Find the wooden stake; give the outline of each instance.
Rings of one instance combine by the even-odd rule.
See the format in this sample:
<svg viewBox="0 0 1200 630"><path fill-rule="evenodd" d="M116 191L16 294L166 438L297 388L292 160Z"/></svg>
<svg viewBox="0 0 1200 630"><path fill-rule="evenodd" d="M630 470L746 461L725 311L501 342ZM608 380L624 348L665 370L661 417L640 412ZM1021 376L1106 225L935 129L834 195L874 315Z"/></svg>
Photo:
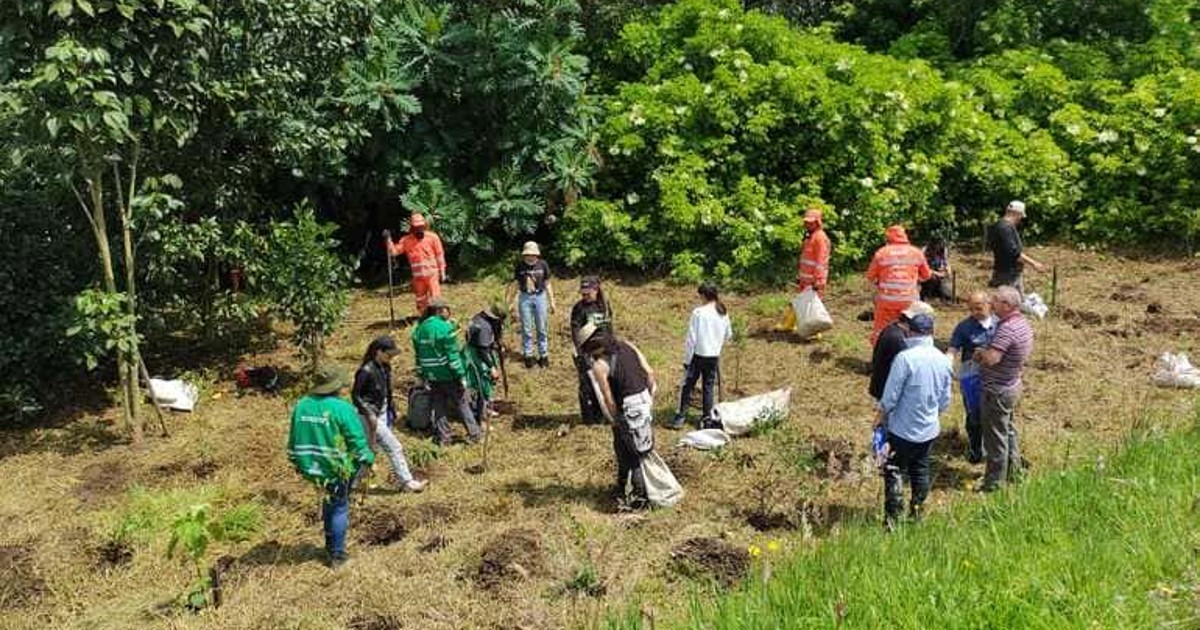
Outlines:
<svg viewBox="0 0 1200 630"><path fill-rule="evenodd" d="M137 360L142 376L146 381L148 390L162 430L162 437L169 437L170 435L160 403L155 391L147 368L144 362L138 356Z"/></svg>

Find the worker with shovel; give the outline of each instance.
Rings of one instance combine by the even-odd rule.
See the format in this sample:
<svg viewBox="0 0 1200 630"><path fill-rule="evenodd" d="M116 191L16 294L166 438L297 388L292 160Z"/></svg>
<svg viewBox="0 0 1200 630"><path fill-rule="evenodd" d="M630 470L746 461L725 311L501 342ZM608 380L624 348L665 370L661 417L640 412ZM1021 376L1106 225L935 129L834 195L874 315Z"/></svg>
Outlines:
<svg viewBox="0 0 1200 630"><path fill-rule="evenodd" d="M427 229L427 221L421 213L413 213L409 221L409 233L393 243L390 231L384 231L389 259L389 271L392 257L403 256L408 260L412 275L412 288L415 296L418 315L423 313L431 300L441 296L441 283L448 280L445 256L442 242L437 234Z"/></svg>
<svg viewBox="0 0 1200 630"><path fill-rule="evenodd" d="M473 410L479 423L485 423L492 414L491 403L495 396L495 385L501 378L503 325L507 317L507 310L503 301L497 301L475 315L470 321L467 328L464 358L467 376L467 387L473 394Z"/></svg>

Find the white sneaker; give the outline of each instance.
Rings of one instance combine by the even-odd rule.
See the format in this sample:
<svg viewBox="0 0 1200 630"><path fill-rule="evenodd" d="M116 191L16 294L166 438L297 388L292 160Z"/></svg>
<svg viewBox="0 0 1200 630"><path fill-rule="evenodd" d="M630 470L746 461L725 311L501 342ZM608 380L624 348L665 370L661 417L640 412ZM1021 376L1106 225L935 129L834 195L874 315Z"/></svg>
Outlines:
<svg viewBox="0 0 1200 630"><path fill-rule="evenodd" d="M428 482L414 479L413 479L401 484L401 492L418 493L423 492Z"/></svg>

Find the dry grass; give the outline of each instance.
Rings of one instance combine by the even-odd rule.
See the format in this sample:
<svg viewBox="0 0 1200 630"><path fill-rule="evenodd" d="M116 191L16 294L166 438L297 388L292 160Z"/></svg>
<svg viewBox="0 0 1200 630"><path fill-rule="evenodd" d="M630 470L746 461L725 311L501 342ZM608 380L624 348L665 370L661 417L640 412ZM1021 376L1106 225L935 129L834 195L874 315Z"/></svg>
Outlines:
<svg viewBox="0 0 1200 630"><path fill-rule="evenodd" d="M870 301L858 277L836 284L829 292L837 326L820 341L802 345L764 332L772 321L752 311L770 312L785 296L729 296L734 314L750 314L752 334L741 353L730 347L724 363L726 389L755 393L787 385L795 387L791 419L767 436L740 441L722 454L675 450L676 433L658 431L659 448L684 482L688 495L678 508L635 518L613 514L606 498L613 470L608 428L577 425L574 371L569 360L564 322L575 284L557 281L562 310L555 318L552 369L530 372L510 364L512 394L522 417L500 419L491 438L490 468L482 476L468 473L481 451L457 446L420 473L433 481L423 496L374 492L352 511L352 564L336 574L321 565L317 495L291 472L283 452L290 398L233 395L231 381L218 382L195 414L173 417L174 437L152 440L142 453L108 439L113 414L84 418L68 427L0 436L0 513L6 525L0 533L0 575L19 577L29 588L5 587L0 628L347 628L552 628L589 626L608 612L640 601L662 612L683 605L693 579L676 570L671 551L692 538L719 537L742 548L778 538L793 546L811 544L843 518L876 517L880 483L865 468L871 411L862 374L869 325L854 318ZM1116 442L1147 409L1182 410L1191 405L1191 394L1152 388L1148 380L1156 354L1166 350L1194 352L1200 297L1193 286L1197 265L1178 261L1137 262L1059 248L1032 252L1059 265L1059 304L1072 310L1037 324L1038 343L1020 416L1026 453L1037 473L1092 456L1096 448ZM235 558L221 609L193 616L167 604L185 590L191 577L183 566L165 559L166 531L149 528L131 539L132 557L103 550L116 524L135 507L161 520L199 499L224 507L253 499L264 507L268 525L254 541L217 550ZM660 418L673 403L681 373L681 338L694 291L656 283L609 284L619 330L641 346L660 375ZM331 342L330 359L351 368L371 337L386 328L387 304L381 292L356 294L349 319ZM951 501L976 500L964 487L978 476L947 438L940 453L933 510ZM463 320L502 289L497 283L448 286L447 295ZM987 262L978 255L957 258L959 296L982 284ZM385 545L364 545L368 523L388 522L399 538ZM963 315L961 307L942 307L939 338ZM594 567L600 588L569 588L588 567ZM282 351L250 361L288 366L295 361ZM1031 287L1048 298L1048 276L1033 276ZM957 427L961 414L957 403L943 427ZM1147 315L1151 302L1165 312ZM407 351L398 365L413 364ZM405 435L410 448L421 438Z"/></svg>

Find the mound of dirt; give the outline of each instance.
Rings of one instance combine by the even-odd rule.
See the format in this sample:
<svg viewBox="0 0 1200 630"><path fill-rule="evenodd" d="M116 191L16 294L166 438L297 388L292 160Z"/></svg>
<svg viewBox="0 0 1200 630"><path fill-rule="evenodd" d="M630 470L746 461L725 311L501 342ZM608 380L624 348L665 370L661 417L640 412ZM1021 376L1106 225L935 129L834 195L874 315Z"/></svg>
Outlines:
<svg viewBox="0 0 1200 630"><path fill-rule="evenodd" d="M208 479L219 469L219 465L214 461L206 457L203 457L190 467L190 471L197 479Z"/></svg>
<svg viewBox="0 0 1200 630"><path fill-rule="evenodd" d="M840 480L851 478L855 476L854 464L856 459L854 447L849 441L842 439L831 439L814 437L812 441L814 456L817 466L816 471L819 476L829 479Z"/></svg>
<svg viewBox="0 0 1200 630"><path fill-rule="evenodd" d="M809 362L813 365L820 365L833 358L833 354L829 350L819 348L812 350L809 354Z"/></svg>
<svg viewBox="0 0 1200 630"><path fill-rule="evenodd" d="M498 536L483 549L478 567L475 572L474 581L480 589L488 591L497 591L503 586L524 580L545 570L545 560L540 535L535 531L517 528L509 530Z"/></svg>
<svg viewBox="0 0 1200 630"><path fill-rule="evenodd" d="M396 617L374 613L362 613L351 618L347 625L347 630L401 630L404 626Z"/></svg>
<svg viewBox="0 0 1200 630"><path fill-rule="evenodd" d="M120 462L91 464L84 468L81 474L82 481L76 489L76 495L84 503L96 503L106 498L124 491L129 484L128 469Z"/></svg>
<svg viewBox="0 0 1200 630"><path fill-rule="evenodd" d="M45 593L46 585L33 560L32 555L27 547L15 545L11 546L0 546L0 609L21 607L36 603Z"/></svg>
<svg viewBox="0 0 1200 630"><path fill-rule="evenodd" d="M746 549L716 538L694 538L685 541L672 550L671 557L677 569L689 576L711 578L724 587L732 587L747 575L750 563L750 556Z"/></svg>
<svg viewBox="0 0 1200 630"><path fill-rule="evenodd" d="M358 526L360 542L367 545L380 546L386 546L402 540L408 534L408 528L401 514L394 512L381 509L377 510L368 510L360 520L361 525Z"/></svg>

